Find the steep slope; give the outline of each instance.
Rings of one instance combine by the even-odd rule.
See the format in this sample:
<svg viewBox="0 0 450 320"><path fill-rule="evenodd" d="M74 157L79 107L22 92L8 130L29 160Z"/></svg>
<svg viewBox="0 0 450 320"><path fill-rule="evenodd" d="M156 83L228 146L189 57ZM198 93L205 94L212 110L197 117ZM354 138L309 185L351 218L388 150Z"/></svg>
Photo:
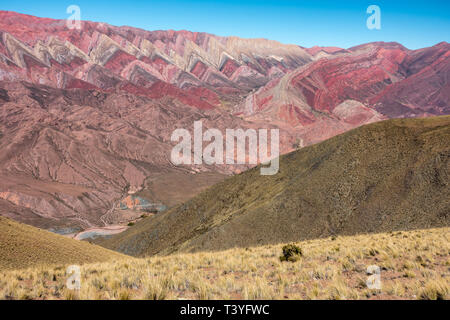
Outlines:
<svg viewBox="0 0 450 320"><path fill-rule="evenodd" d="M134 255L143 255L184 251L214 250L302 240L338 234L348 235L361 233L448 226L450 222L450 190L449 186L450 162L450 116L422 119L394 119L364 126L328 140L281 157L279 173L273 176L261 176L257 168L232 177L216 185L189 201L166 213L145 220L123 233L102 242L104 246Z"/></svg>
<svg viewBox="0 0 450 320"><path fill-rule="evenodd" d="M160 202L169 207L197 193L199 189L212 184L239 167L243 170L246 166L227 167L201 165L189 167L176 167L170 163L171 150L174 144L170 139L174 128L186 128L192 130L194 121L201 119L205 128L214 127L223 131L227 128L255 128L256 124L251 124L220 110L202 110L182 104L166 97L163 102L126 93L103 93L96 90L71 89L67 90L26 83L0 82L0 91L5 94L0 99L0 146L2 150L0 157L0 213L5 216L43 228L86 228L114 223L120 220L120 211L114 210L119 200L128 194L143 190L149 201ZM171 187L172 191L158 190L165 186ZM178 180L186 181L182 184L172 184Z"/></svg>
<svg viewBox="0 0 450 320"><path fill-rule="evenodd" d="M445 115L450 113L449 93L450 61L450 44L444 42L432 47L414 51L409 50L397 43L384 43L380 42L363 45L346 50L352 54L338 55L333 58L323 58L303 66L279 78L273 80L250 95L236 107L235 112L243 115L244 119L255 121L268 121L295 133L298 139L304 145L318 142L361 125L394 117L421 117L435 115Z"/></svg>
<svg viewBox="0 0 450 320"><path fill-rule="evenodd" d="M401 66L406 77L405 79L388 86L376 96L371 99L369 103L379 112L389 117L412 116L447 114L450 113L450 44L443 42L432 47L414 51L405 60Z"/></svg>
<svg viewBox="0 0 450 320"><path fill-rule="evenodd" d="M86 242L78 241L54 234L50 232L19 223L13 221L4 217L0 217L0 269L21 269L43 265L54 265L79 264L117 260L127 257L117 253Z"/></svg>

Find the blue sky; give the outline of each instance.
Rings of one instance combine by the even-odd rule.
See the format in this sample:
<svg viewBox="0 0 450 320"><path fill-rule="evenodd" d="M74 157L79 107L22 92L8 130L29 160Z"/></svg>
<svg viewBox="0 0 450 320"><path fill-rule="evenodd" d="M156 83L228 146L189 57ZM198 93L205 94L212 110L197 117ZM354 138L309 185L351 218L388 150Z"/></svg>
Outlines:
<svg viewBox="0 0 450 320"><path fill-rule="evenodd" d="M399 0L382 1L326 0L289 1L283 0L271 1L234 1L175 0L137 1L133 0L121 1L84 0L56 1L9 1L1 0L0 9L15 11L38 16L63 19L69 16L65 11L68 6L74 4L80 6L82 20L105 22L115 25L128 25L149 30L170 29L179 30L202 31L224 36L231 35L248 38L266 38L308 47L316 45L347 47L374 41L396 41L412 49L433 45L442 41L450 42L450 0L409 1ZM366 26L366 21L369 16L366 12L367 6L374 4L381 8L381 30L369 30Z"/></svg>

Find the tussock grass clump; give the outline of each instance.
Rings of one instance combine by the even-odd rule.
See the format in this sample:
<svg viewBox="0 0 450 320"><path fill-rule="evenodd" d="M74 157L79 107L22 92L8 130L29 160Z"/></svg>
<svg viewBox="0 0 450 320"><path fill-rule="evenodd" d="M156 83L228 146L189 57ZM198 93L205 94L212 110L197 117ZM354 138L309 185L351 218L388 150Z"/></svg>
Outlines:
<svg viewBox="0 0 450 320"><path fill-rule="evenodd" d="M280 261L284 261L295 262L299 260L302 257L303 253L301 248L294 244L290 244L283 246L282 250L283 252L282 256L280 256Z"/></svg>
<svg viewBox="0 0 450 320"><path fill-rule="evenodd" d="M167 278L152 278L145 284L144 289L144 299L149 300L165 300L167 297L169 289Z"/></svg>
<svg viewBox="0 0 450 320"><path fill-rule="evenodd" d="M433 280L427 282L424 287L420 292L419 298L423 300L446 300L450 297L448 297L449 293L449 289L448 280L446 281L445 279L441 279L441 281Z"/></svg>

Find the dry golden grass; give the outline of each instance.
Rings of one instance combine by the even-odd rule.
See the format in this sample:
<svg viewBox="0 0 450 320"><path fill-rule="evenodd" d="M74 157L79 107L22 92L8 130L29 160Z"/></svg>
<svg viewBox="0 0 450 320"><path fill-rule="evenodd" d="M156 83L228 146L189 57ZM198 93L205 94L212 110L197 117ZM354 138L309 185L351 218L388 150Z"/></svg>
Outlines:
<svg viewBox="0 0 450 320"><path fill-rule="evenodd" d="M41 265L64 264L80 264L126 258L127 256L118 253L89 243L71 239L43 230L13 221L4 217L0 217L0 270L9 269L22 269Z"/></svg>
<svg viewBox="0 0 450 320"><path fill-rule="evenodd" d="M0 298L5 299L449 299L450 260L449 228L402 232L397 232L310 240L296 243L302 250L302 257L295 262L280 262L283 244L249 248L231 249L226 251L162 256L83 265L81 269L81 290L68 290L65 285L67 277L64 266L50 268L40 267L25 270L0 272ZM369 289L366 285L368 265L378 265L381 269L382 290Z"/></svg>

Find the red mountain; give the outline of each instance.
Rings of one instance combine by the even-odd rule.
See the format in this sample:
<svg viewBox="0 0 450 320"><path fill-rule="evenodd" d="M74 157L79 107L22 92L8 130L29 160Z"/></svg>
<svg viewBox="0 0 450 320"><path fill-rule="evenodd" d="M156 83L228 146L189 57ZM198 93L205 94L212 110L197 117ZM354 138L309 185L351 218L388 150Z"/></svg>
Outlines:
<svg viewBox="0 0 450 320"><path fill-rule="evenodd" d="M317 142L360 125L393 117L409 117L450 114L449 64L450 46L447 42L419 50L409 50L397 43L371 43L348 49L325 47L304 48L263 39L244 39L183 31L151 31L83 21L80 30L68 30L64 20L45 19L11 12L0 11L0 148L0 214L40 226L79 226L83 228L119 221L121 213L113 208L130 191L143 189L152 200L161 200L155 190L175 185L178 192L192 195L201 175L194 172L216 172L228 174L243 169L217 166L174 167L169 161L171 147L170 136L175 128L191 128L195 120L203 119L205 127L224 128L279 128L281 132L281 152L287 152L295 148ZM168 179L178 181L187 175L186 184L169 184Z"/></svg>
<svg viewBox="0 0 450 320"><path fill-rule="evenodd" d="M236 107L236 111L243 114L245 119L256 121L267 118L288 130L295 131L304 144L317 142L359 125L392 117L411 117L450 114L450 90L449 86L450 66L450 44L441 43L433 47L414 51L409 50L396 43L371 43L349 49L347 53L334 57L323 58L303 66L280 78L275 79L249 96Z"/></svg>

